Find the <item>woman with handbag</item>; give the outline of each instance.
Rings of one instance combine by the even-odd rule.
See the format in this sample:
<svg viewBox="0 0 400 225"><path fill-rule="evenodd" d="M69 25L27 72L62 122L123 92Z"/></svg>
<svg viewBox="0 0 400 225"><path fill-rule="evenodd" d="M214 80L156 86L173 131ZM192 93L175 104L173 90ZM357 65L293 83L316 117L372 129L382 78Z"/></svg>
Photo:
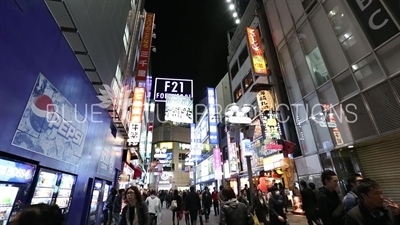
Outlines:
<svg viewBox="0 0 400 225"><path fill-rule="evenodd" d="M179 194L178 190L174 190L173 196L172 199L170 208L172 211L172 219L173 225L175 225L175 217L177 221L177 225L179 225L179 213L182 213L182 199L180 195Z"/></svg>

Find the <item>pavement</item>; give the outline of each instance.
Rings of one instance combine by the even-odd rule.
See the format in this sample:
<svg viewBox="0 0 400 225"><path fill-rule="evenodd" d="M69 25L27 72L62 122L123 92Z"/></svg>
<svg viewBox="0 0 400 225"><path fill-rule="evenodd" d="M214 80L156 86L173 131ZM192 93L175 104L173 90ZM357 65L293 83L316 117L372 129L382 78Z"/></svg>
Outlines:
<svg viewBox="0 0 400 225"><path fill-rule="evenodd" d="M296 215L289 212L287 215L288 215L288 220L290 224L291 225L307 225L307 222L305 216L301 215ZM172 220L172 211L168 209L163 208L162 212L162 216L161 225L173 225ZM214 214L213 210L211 210L210 219L206 224L205 220L203 215L203 219L204 225L219 225L219 216L214 216ZM186 225L184 220L185 219L181 220L179 224L182 225ZM198 219L197 221L197 225L201 225Z"/></svg>

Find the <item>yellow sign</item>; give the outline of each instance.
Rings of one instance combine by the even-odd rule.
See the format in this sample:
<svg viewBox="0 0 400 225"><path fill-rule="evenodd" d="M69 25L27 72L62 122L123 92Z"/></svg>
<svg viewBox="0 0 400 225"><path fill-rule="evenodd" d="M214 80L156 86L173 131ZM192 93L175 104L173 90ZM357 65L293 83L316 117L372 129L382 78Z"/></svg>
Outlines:
<svg viewBox="0 0 400 225"><path fill-rule="evenodd" d="M247 31L248 43L250 48L252 61L254 72L257 75L268 75L267 67L267 63L265 58L264 56L264 52L262 48L262 45L258 29L257 28L253 28L247 27Z"/></svg>
<svg viewBox="0 0 400 225"><path fill-rule="evenodd" d="M270 111L270 110L274 110L274 101L273 97L269 91L265 90L261 91L260 90L257 94L257 100L258 106L261 112Z"/></svg>
<svg viewBox="0 0 400 225"><path fill-rule="evenodd" d="M173 142L161 142L163 143L159 143L159 148L161 149L165 148L166 149L173 149Z"/></svg>
<svg viewBox="0 0 400 225"><path fill-rule="evenodd" d="M280 161L283 172L285 187L286 187L291 190L294 190L295 175L294 170L294 163L293 159L287 158L285 158Z"/></svg>

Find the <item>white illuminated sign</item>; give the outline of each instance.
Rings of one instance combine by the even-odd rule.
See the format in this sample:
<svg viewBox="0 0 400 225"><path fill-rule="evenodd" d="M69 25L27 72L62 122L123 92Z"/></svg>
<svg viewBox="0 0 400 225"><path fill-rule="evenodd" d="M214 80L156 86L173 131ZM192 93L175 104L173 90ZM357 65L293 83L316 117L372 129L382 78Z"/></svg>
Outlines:
<svg viewBox="0 0 400 225"><path fill-rule="evenodd" d="M193 100L189 97L170 94L166 94L166 99L165 120L177 123L192 123L193 121Z"/></svg>
<svg viewBox="0 0 400 225"><path fill-rule="evenodd" d="M247 117L241 117L233 116L228 118L228 122L232 124L251 124L252 121L251 118Z"/></svg>
<svg viewBox="0 0 400 225"><path fill-rule="evenodd" d="M163 78L156 78L155 82L154 93L154 100L157 102L165 102L166 100L166 96L167 94L171 94L183 96L191 98L193 97L193 80L185 79Z"/></svg>

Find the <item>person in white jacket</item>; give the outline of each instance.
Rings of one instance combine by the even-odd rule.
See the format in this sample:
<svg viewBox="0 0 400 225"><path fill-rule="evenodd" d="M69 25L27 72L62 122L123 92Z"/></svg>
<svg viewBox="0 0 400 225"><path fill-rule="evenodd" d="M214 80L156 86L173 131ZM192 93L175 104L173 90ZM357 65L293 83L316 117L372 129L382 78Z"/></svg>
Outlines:
<svg viewBox="0 0 400 225"><path fill-rule="evenodd" d="M148 211L150 216L150 225L157 225L157 217L160 212L161 214L161 200L154 194L156 194L155 190L151 190L150 192L150 196L146 198L146 203L148 207Z"/></svg>

